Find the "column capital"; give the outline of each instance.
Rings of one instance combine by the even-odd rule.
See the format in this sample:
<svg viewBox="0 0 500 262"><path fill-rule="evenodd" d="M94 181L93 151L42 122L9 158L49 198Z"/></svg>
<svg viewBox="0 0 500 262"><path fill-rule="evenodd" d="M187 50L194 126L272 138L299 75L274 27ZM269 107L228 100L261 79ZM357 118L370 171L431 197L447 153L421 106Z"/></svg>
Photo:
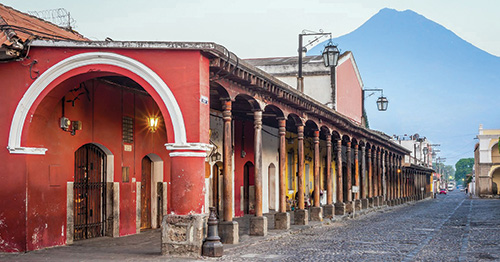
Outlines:
<svg viewBox="0 0 500 262"><path fill-rule="evenodd" d="M174 151L169 154L172 157L206 157L208 152L212 150L214 146L210 144L202 143L190 143L182 144L169 143L165 144L167 150Z"/></svg>

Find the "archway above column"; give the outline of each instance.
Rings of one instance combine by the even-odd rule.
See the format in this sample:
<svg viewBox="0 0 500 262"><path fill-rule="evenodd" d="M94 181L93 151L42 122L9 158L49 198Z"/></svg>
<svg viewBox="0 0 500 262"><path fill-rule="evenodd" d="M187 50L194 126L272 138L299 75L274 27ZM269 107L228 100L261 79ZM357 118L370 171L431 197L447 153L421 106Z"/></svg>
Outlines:
<svg viewBox="0 0 500 262"><path fill-rule="evenodd" d="M106 52L90 52L72 56L65 59L52 66L37 78L26 91L16 108L11 124L7 148L11 154L28 154L43 155L49 149L43 148L25 147L21 145L21 140L27 116L31 108L50 84L55 80L67 72L80 67L99 64L104 65L111 65L125 69L135 74L145 80L157 93L160 97L162 101L156 101L164 104L169 114L174 133L174 143L167 144L167 148L177 148L197 150L204 150L203 145L195 144L192 145L187 143L186 131L181 110L173 94L170 89L166 84L155 72L145 65L138 61L128 57L114 53Z"/></svg>

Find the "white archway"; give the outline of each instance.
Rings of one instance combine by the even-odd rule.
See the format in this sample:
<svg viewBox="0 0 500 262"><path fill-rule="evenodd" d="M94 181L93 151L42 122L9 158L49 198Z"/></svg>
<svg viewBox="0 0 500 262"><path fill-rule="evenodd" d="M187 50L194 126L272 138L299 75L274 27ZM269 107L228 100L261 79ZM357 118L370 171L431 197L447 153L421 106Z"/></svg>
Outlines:
<svg viewBox="0 0 500 262"><path fill-rule="evenodd" d="M143 79L152 86L161 98L169 113L174 133L174 143L167 146L177 148L186 148L194 150L204 150L203 145L187 143L186 131L181 110L172 92L163 80L152 70L138 61L128 57L114 53L106 52L90 52L76 55L67 58L59 62L51 67L37 78L28 89L18 104L13 117L10 130L7 149L13 154L32 154L43 155L48 150L45 148L22 147L21 140L25 121L32 106L49 84L65 73L74 69L85 66L99 64L116 66L127 70L135 74Z"/></svg>

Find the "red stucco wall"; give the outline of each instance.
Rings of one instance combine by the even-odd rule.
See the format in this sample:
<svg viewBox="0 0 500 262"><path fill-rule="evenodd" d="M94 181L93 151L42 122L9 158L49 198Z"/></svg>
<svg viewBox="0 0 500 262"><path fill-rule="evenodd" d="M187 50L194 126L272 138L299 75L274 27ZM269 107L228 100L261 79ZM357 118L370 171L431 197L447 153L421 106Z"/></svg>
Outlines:
<svg viewBox="0 0 500 262"><path fill-rule="evenodd" d="M254 164L254 128L253 121L246 121L234 120L234 140L235 146L234 161L235 165L234 170L234 204L235 216L239 217L244 215L244 209L241 208L242 204L242 193L241 189L244 185L244 167L247 162ZM249 177L249 186L255 185L254 174L250 172ZM244 148L245 155L246 156L242 157L242 151Z"/></svg>
<svg viewBox="0 0 500 262"><path fill-rule="evenodd" d="M337 66L336 70L337 82L337 111L341 113L355 121L361 124L362 108L362 87L354 68L352 56L345 61Z"/></svg>

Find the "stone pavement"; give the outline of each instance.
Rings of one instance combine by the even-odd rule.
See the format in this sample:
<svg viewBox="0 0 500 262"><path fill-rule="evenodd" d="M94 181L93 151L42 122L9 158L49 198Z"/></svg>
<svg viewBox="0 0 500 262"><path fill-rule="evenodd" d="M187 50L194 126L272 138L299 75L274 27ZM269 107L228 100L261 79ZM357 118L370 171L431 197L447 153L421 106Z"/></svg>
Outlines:
<svg viewBox="0 0 500 262"><path fill-rule="evenodd" d="M199 258L200 261L220 260L225 261L500 261L500 200L468 199L460 192L454 191L447 195L438 195L436 199L427 200L412 204L375 210L364 215L351 219L345 218L334 221L312 222L307 226L293 226L290 231L273 230L272 214L268 216L269 222L269 234L265 237L248 237L248 216L236 219L240 224L240 245L224 245L224 256L220 258ZM160 230L150 230L137 235L118 238L100 238L76 242L70 246L58 247L19 254L0 254L0 261L187 261L194 261L189 259L168 258L160 256Z"/></svg>

